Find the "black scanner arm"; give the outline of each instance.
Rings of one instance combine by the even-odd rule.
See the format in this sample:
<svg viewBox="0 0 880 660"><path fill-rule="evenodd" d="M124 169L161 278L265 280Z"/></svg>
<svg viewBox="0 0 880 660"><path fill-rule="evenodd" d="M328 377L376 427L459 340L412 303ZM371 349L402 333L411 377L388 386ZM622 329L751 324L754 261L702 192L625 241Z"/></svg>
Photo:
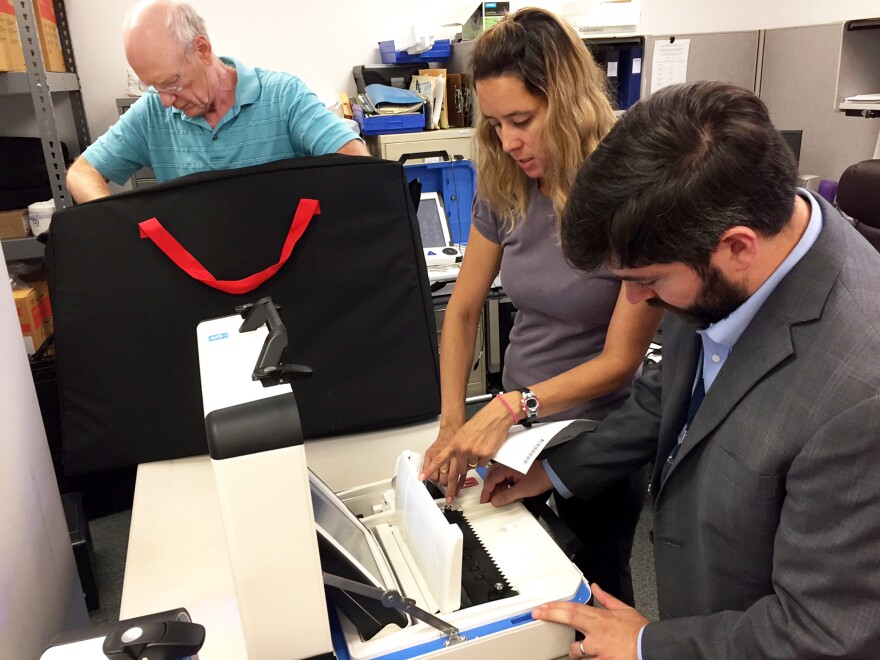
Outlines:
<svg viewBox="0 0 880 660"><path fill-rule="evenodd" d="M443 646L449 646L466 641L467 637L461 635L459 629L428 612L418 607L413 599L404 597L396 590L383 590L379 588L323 572L323 581L325 585L371 598L380 601L384 607L397 609L430 625L447 636Z"/></svg>
<svg viewBox="0 0 880 660"><path fill-rule="evenodd" d="M282 363L281 358L288 345L287 331L278 313L280 306L273 303L270 297L264 297L256 302L237 306L236 311L244 320L238 332L247 332L255 330L265 324L268 328L269 332L262 348L252 375L253 380L259 380L264 387L290 383L293 380L300 380L308 378L312 375L312 368L302 365Z"/></svg>

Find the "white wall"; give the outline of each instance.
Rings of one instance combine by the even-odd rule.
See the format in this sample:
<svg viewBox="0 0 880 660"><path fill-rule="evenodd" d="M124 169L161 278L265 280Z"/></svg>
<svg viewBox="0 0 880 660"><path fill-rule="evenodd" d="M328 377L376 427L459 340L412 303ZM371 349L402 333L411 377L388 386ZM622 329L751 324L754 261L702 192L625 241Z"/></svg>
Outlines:
<svg viewBox="0 0 880 660"><path fill-rule="evenodd" d="M691 32L718 32L757 29L767 29L805 25L811 25L878 16L880 12L880 4L875 0L737 0L732 2L720 0L642 0L642 18L639 29L641 33L658 35Z"/></svg>
<svg viewBox="0 0 880 660"><path fill-rule="evenodd" d="M0 269L0 398L0 544L0 658L38 658L49 641L61 631L88 626L88 618L44 429L11 291L4 278L8 279L5 263Z"/></svg>
<svg viewBox="0 0 880 660"><path fill-rule="evenodd" d="M288 71L301 77L318 93L354 92L351 69L356 64L379 62L377 41L400 38L413 24L432 25L464 20L478 4L476 0L444 2L433 0L267 0L252 4L235 0L192 0L206 20L214 46L219 53L233 55L250 65ZM637 34L731 31L815 24L880 15L878 0L740 0L733 2L718 0L642 0L642 18ZM67 0L68 14L87 113L93 137L100 135L116 119L115 98L124 95L126 72L121 35L122 18L136 0ZM575 13L586 1L540 0L511 2L511 8L534 4L562 13ZM454 30L437 28L438 36L450 36Z"/></svg>

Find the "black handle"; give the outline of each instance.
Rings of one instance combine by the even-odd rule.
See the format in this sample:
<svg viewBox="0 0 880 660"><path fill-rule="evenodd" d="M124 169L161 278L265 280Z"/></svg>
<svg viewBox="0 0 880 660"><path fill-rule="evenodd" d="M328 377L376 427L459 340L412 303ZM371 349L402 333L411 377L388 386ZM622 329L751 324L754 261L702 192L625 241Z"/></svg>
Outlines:
<svg viewBox="0 0 880 660"><path fill-rule="evenodd" d="M399 164L404 164L407 160L421 158L420 159L437 157L441 158L445 161L450 161L450 157L447 151L439 150L437 151L421 152L402 154L398 160Z"/></svg>
<svg viewBox="0 0 880 660"><path fill-rule="evenodd" d="M107 658L150 660L179 660L193 656L201 649L205 639L205 628L199 624L180 621L169 621L167 622L146 622L136 626L120 626L104 640L102 651Z"/></svg>
<svg viewBox="0 0 880 660"><path fill-rule="evenodd" d="M54 331L45 340L29 359L30 363L38 363L43 361L46 353L54 342Z"/></svg>
<svg viewBox="0 0 880 660"><path fill-rule="evenodd" d="M418 212L421 198L422 185L421 181L417 178L410 180L408 186L411 198L413 202L415 208Z"/></svg>

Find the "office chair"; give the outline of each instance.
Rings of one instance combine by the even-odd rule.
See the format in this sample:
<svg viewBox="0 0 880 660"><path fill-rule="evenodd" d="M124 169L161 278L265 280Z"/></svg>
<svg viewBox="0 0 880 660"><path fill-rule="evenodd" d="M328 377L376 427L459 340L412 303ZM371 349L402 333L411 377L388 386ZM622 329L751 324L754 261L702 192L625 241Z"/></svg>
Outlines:
<svg viewBox="0 0 880 660"><path fill-rule="evenodd" d="M839 208L854 220L854 227L880 252L880 159L862 161L847 168L839 180L836 200Z"/></svg>

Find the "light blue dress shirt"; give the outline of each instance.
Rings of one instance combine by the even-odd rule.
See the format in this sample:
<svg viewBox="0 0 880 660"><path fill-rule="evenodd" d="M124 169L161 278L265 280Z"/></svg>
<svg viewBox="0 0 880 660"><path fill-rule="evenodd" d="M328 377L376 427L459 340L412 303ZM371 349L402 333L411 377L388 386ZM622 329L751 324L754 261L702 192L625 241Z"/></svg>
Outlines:
<svg viewBox="0 0 880 660"><path fill-rule="evenodd" d="M800 189L799 193L811 206L811 216L807 227L799 242L780 265L761 286L739 307L726 318L698 332L702 341L704 387L707 394L735 344L768 298L782 280L809 250L818 238L822 228L822 216L818 203L806 190Z"/></svg>

